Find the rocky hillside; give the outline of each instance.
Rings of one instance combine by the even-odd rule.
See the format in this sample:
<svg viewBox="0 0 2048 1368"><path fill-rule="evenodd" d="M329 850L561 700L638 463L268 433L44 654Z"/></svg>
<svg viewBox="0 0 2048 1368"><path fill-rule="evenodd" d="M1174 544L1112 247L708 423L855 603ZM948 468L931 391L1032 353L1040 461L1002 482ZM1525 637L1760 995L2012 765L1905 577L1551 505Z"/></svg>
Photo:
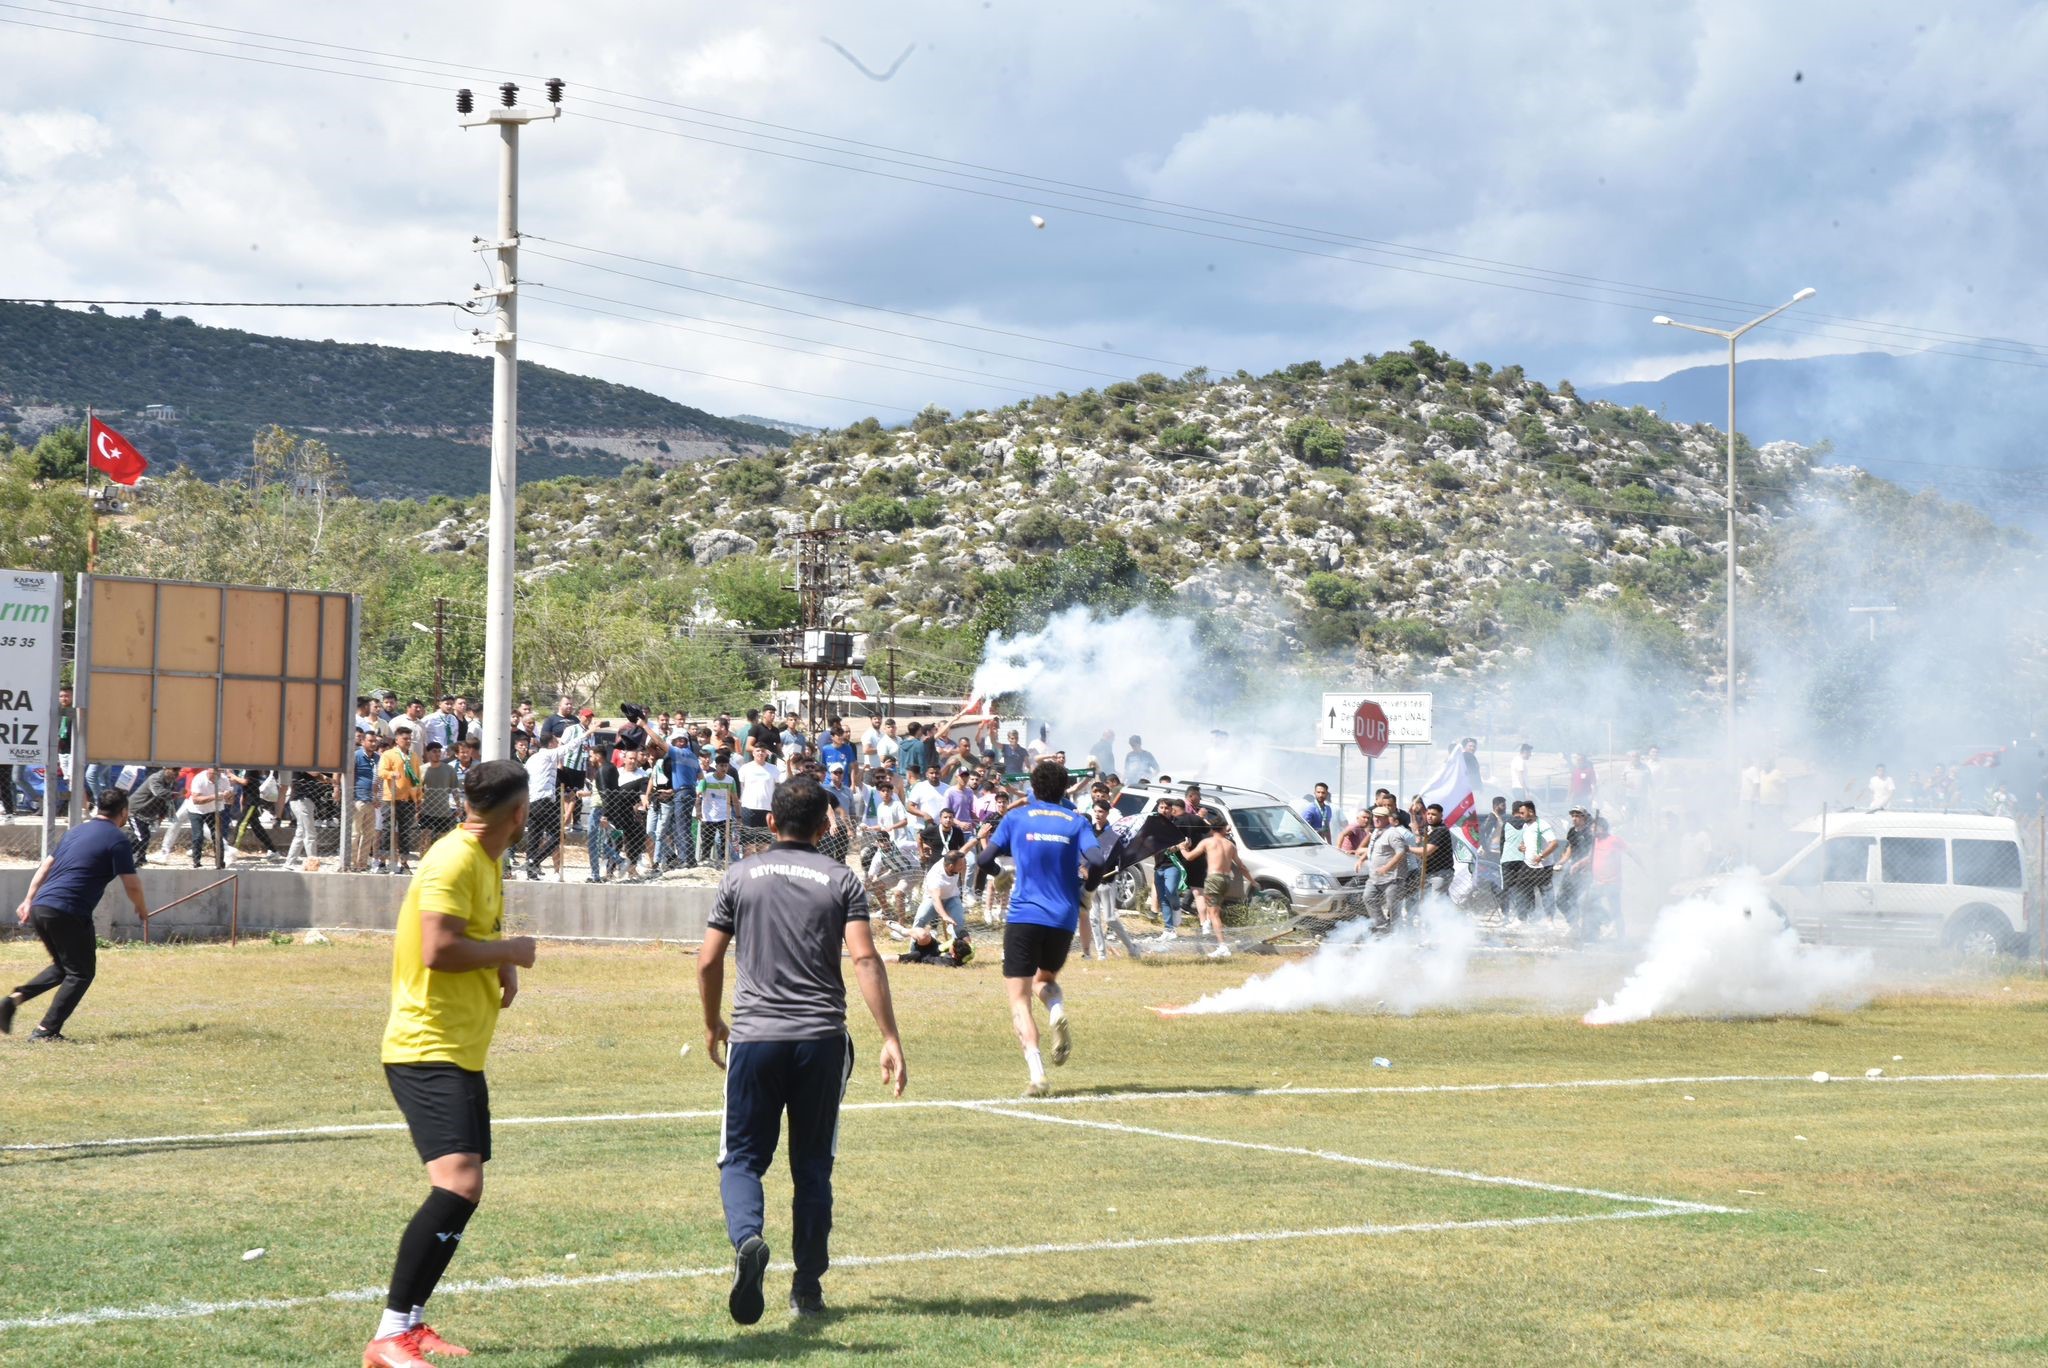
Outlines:
<svg viewBox="0 0 2048 1368"><path fill-rule="evenodd" d="M1409 350L1327 366L1312 362L1262 377L1158 376L956 417L933 409L894 431L869 420L771 452L730 457L620 486L573 484L531 493L523 514L524 574L538 581L603 559L638 577L786 548L788 533L833 517L867 533L852 544L855 572L839 610L867 628L976 657L982 636L1065 600L1177 604L1215 618L1246 643L1373 677L1441 680L1481 675L1552 645L1623 653L1711 686L1717 677L1723 545L1723 440L1711 427L1667 424L1645 410L1583 401L1506 369L1467 364L1418 342ZM1899 491L1790 444L1740 449L1739 525L1747 593L1820 504L1896 517ZM1916 506L1938 532L2005 549L2011 540L1975 513L1921 500ZM447 516L418 542L434 554L468 550L482 533L480 506Z"/></svg>
<svg viewBox="0 0 2048 1368"><path fill-rule="evenodd" d="M183 464L205 478L231 478L247 467L252 437L272 423L324 439L346 463L352 488L367 495L400 498L481 492L487 481L491 392L488 359L479 355L283 338L199 325L152 309L140 318L46 306L0 304L0 429L26 445L50 429L77 423L89 404L139 442L161 472ZM521 366L522 473L529 479L568 475L614 475L633 462L673 463L703 455L763 449L788 441L787 433L707 413L634 388L571 374L528 361ZM146 406L169 405L170 416L145 415Z"/></svg>

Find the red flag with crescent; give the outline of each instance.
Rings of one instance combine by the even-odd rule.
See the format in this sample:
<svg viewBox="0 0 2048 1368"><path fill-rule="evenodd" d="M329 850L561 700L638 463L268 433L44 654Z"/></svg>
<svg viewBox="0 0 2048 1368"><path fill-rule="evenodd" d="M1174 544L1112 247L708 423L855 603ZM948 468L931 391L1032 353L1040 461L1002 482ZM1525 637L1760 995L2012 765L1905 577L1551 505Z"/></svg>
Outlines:
<svg viewBox="0 0 2048 1368"><path fill-rule="evenodd" d="M148 468L148 462L134 445L121 434L94 417L90 421L88 435L89 460L92 467L105 473L112 482L126 486L135 485Z"/></svg>

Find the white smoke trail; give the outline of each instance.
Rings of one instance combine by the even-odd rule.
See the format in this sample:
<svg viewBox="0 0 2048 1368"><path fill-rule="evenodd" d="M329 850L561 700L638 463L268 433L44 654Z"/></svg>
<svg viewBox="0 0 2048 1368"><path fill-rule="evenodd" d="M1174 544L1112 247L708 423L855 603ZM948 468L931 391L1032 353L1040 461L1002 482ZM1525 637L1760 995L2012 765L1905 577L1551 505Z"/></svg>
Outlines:
<svg viewBox="0 0 2048 1368"><path fill-rule="evenodd" d="M1477 931L1469 919L1455 914L1434 917L1420 933L1404 927L1384 937L1372 937L1370 921L1360 919L1344 924L1307 960L1293 962L1237 986L1208 995L1175 1014L1184 1015L1374 1009L1405 1015L1457 1000L1463 993Z"/></svg>
<svg viewBox="0 0 2048 1368"><path fill-rule="evenodd" d="M1873 964L1868 952L1805 944L1770 911L1767 893L1760 884L1744 879L1664 908L1654 925L1642 961L1610 1000L1603 999L1582 1019L1591 1026L1636 1022L1662 1015L1733 1017L1803 1014L1822 1006L1854 1008L1869 1000Z"/></svg>

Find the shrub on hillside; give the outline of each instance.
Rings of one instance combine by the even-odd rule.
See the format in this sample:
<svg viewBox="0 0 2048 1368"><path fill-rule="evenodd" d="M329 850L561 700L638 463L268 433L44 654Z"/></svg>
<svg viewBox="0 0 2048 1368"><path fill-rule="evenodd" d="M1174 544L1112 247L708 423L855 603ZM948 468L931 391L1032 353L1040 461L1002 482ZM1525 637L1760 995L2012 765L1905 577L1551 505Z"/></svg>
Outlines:
<svg viewBox="0 0 2048 1368"><path fill-rule="evenodd" d="M1325 420L1318 418L1302 418L1288 424L1283 433L1283 440L1299 459L1314 467L1332 467L1342 465L1345 454L1345 443L1342 434Z"/></svg>

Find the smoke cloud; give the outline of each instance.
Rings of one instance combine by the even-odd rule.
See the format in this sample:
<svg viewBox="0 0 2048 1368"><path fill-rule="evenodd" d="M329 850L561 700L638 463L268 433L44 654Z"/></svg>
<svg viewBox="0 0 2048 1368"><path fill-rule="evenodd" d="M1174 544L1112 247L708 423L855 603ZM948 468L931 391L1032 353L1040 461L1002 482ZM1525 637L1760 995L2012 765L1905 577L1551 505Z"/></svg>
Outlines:
<svg viewBox="0 0 2048 1368"><path fill-rule="evenodd" d="M1173 1014L1288 1013L1315 1010L1376 1010L1405 1015L1459 1001L1464 995L1477 935L1474 925L1461 915L1435 917L1425 934L1405 927L1383 937L1372 937L1370 921L1360 919L1341 926L1309 959L1290 963L1238 986L1210 994Z"/></svg>
<svg viewBox="0 0 2048 1368"><path fill-rule="evenodd" d="M1651 932L1644 958L1611 999L1603 999L1582 1019L1591 1026L1639 1022L1657 1016L1750 1017L1805 1014L1822 1007L1856 1008L1871 997L1872 959L1868 952L1805 944L1769 910L1768 892L1754 880L1740 880L1662 910Z"/></svg>
<svg viewBox="0 0 2048 1368"><path fill-rule="evenodd" d="M1615 1025L1673 1016L1735 1019L1805 1014L1822 1009L1853 1009L1867 1002L1875 989L1869 952L1805 945L1770 912L1766 892L1752 880L1737 882L1674 904L1662 911L1633 969L1601 950L1489 958L1473 921L1443 906L1419 930L1408 926L1377 938L1363 919L1342 925L1313 955L1209 995L1166 1015L1279 1014L1318 1010L1409 1015L1432 1009L1460 1010L1507 1003L1543 1011L1598 998L1582 1019L1589 1025Z"/></svg>

